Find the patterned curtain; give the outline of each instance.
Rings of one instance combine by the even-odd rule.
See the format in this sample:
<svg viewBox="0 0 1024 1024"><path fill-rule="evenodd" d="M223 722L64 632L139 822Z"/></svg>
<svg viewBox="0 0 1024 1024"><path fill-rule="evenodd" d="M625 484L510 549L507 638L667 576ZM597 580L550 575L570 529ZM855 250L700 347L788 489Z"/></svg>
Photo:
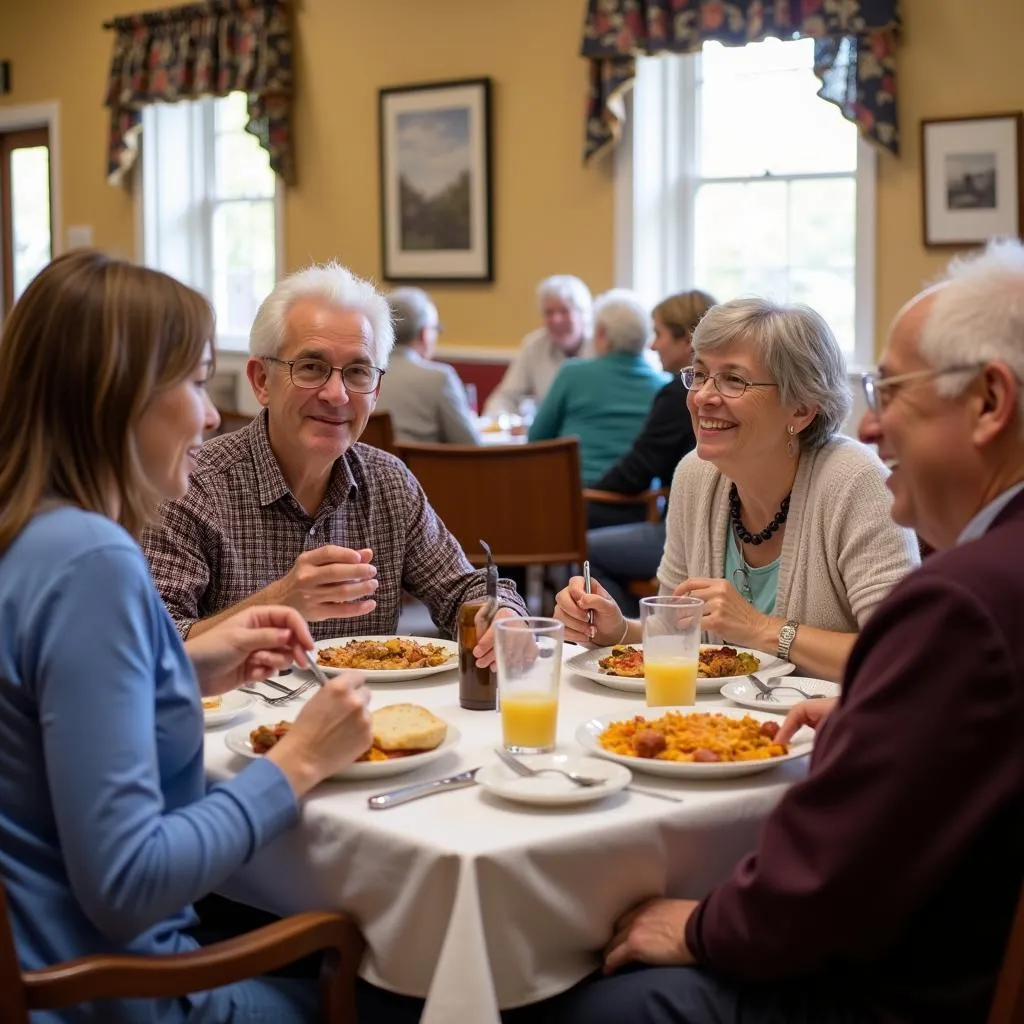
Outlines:
<svg viewBox="0 0 1024 1024"><path fill-rule="evenodd" d="M622 96L633 85L636 55L699 52L705 41L717 41L727 45L743 45L770 37L815 39L815 71L823 83L818 95L839 107L846 118L856 123L867 138L896 154L899 146L896 106L895 44L900 25L899 0L588 0L581 54L590 60L590 85L588 98L584 160L585 164L618 140L623 116Z"/></svg>
<svg viewBox="0 0 1024 1024"><path fill-rule="evenodd" d="M171 102L243 91L248 94L248 129L269 153L270 167L288 183L294 182L291 138L292 44L285 0L209 0L203 3L118 18L103 27L117 31L105 103L111 116L107 170L108 182L119 185L136 158L142 106L156 102Z"/></svg>

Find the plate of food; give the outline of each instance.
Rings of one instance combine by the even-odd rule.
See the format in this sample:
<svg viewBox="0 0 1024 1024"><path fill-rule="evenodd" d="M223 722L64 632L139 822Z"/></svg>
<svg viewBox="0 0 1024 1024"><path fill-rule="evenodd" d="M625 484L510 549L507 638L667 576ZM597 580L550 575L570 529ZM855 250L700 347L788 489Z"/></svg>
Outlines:
<svg viewBox="0 0 1024 1024"><path fill-rule="evenodd" d="M699 693L718 693L725 682L756 672L763 678L787 675L795 670L794 665L767 653L746 648L723 645L701 645L699 660L697 689ZM614 689L638 693L644 693L643 662L643 649L641 644L623 645L587 650L568 658L565 663L569 670Z"/></svg>
<svg viewBox="0 0 1024 1024"><path fill-rule="evenodd" d="M204 718L204 726L208 728L223 724L233 719L243 712L253 703L254 699L251 695L237 691L230 691L221 695L212 697L202 697L202 706Z"/></svg>
<svg viewBox="0 0 1024 1024"><path fill-rule="evenodd" d="M384 706L371 713L373 740L371 747L357 761L331 776L332 779L367 779L402 774L434 761L456 746L461 737L458 730L425 708L413 704L401 703ZM244 757L257 758L268 752L291 729L292 721L283 720L253 726L247 723L236 727L225 734L225 743L231 751Z"/></svg>
<svg viewBox="0 0 1024 1024"><path fill-rule="evenodd" d="M813 731L805 727L799 730L788 745L777 744L775 737L780 725L778 717L770 713L723 707L701 712L692 707L651 709L649 714L630 718L615 714L588 720L577 727L576 740L590 753L617 761L635 771L693 779L719 779L757 773L809 754L813 743Z"/></svg>
<svg viewBox="0 0 1024 1024"><path fill-rule="evenodd" d="M745 678L728 682L721 689L722 695L738 704L759 710L786 713L790 708L806 699L802 694L786 687L796 687L810 695L831 698L839 697L841 688L839 684L825 680L807 677L787 676L788 677L762 680L772 689L780 689L772 701L761 700L757 699L759 691L751 681Z"/></svg>
<svg viewBox="0 0 1024 1024"><path fill-rule="evenodd" d="M391 682L420 678L457 668L458 645L450 640L409 636L378 635L374 636L344 637L315 642L318 664L326 675L335 675L346 670L353 669L365 673L368 683Z"/></svg>

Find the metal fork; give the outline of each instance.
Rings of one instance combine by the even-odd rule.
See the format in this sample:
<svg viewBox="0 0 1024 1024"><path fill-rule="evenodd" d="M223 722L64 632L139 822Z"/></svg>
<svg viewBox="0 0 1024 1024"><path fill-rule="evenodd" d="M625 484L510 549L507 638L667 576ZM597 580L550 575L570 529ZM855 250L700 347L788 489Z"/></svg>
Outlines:
<svg viewBox="0 0 1024 1024"><path fill-rule="evenodd" d="M269 697L257 690L245 687L238 687L241 691L258 697L271 706L277 706L285 703L302 695L318 683L315 678L311 678L303 683L294 690L285 693L278 697Z"/></svg>
<svg viewBox="0 0 1024 1024"><path fill-rule="evenodd" d="M786 689L797 692L806 699L810 700L819 699L826 699L824 694L810 694L797 687L786 684L780 684L770 687L751 673L747 677L759 691L755 696L756 700L768 702L779 702L775 696L775 690Z"/></svg>
<svg viewBox="0 0 1024 1024"><path fill-rule="evenodd" d="M494 749L500 760L518 774L524 777L529 777L544 773L556 773L565 777L580 787L587 788L605 784L607 779L582 775L578 773L552 767L548 768L534 769L529 767L521 762L510 753L499 747Z"/></svg>

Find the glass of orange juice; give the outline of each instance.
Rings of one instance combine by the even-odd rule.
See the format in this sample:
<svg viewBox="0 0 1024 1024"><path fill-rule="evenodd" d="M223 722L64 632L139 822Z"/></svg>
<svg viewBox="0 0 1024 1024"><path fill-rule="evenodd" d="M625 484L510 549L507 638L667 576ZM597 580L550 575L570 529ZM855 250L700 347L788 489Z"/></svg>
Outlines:
<svg viewBox="0 0 1024 1024"><path fill-rule="evenodd" d="M640 602L643 638L645 693L647 706L695 705L701 630L700 622L705 602L692 597L656 596L642 598Z"/></svg>
<svg viewBox="0 0 1024 1024"><path fill-rule="evenodd" d="M556 619L543 617L513 618L497 619L495 626L495 642L498 683L498 699L501 713L503 744L512 753L540 753L552 751L556 744L558 692L562 661L564 625Z"/></svg>

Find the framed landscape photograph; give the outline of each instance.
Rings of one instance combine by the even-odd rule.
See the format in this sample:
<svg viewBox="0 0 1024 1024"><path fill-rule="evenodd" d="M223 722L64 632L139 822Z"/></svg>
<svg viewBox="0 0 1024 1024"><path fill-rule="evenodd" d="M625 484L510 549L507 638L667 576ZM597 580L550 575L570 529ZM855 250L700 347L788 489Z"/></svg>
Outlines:
<svg viewBox="0 0 1024 1024"><path fill-rule="evenodd" d="M490 78L384 88L379 93L383 278L394 281L493 281L491 191Z"/></svg>
<svg viewBox="0 0 1024 1024"><path fill-rule="evenodd" d="M924 242L926 246L964 246L982 244L994 236L1020 236L1024 227L1024 180L1021 175L1020 155L1024 133L1024 114L1017 112L973 117L926 120L922 122L922 177Z"/></svg>

